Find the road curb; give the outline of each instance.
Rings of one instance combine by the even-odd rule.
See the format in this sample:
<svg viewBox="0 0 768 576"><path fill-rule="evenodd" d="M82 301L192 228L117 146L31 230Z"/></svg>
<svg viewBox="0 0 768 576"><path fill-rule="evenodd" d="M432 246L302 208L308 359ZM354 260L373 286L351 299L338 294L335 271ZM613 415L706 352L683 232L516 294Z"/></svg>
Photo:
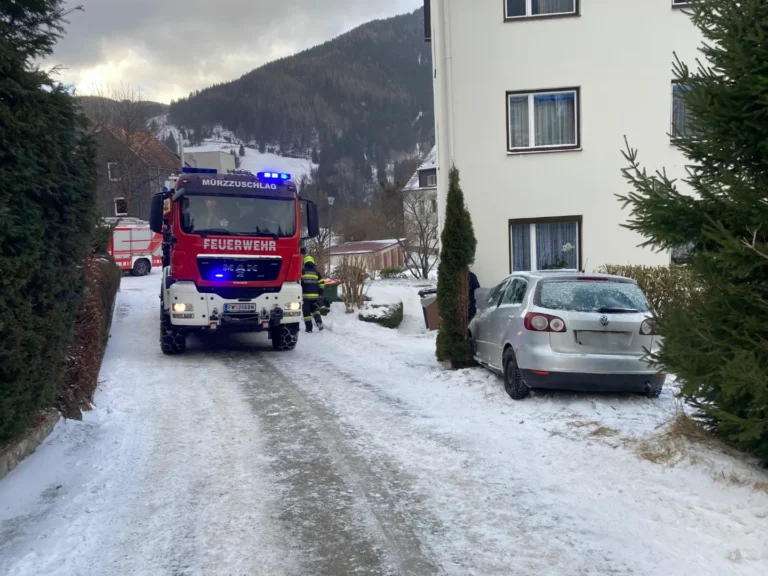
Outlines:
<svg viewBox="0 0 768 576"><path fill-rule="evenodd" d="M50 434L61 418L60 414L55 411L43 413L43 420L35 427L27 431L24 437L11 443L10 445L0 451L0 480L9 474L25 458L34 452Z"/></svg>

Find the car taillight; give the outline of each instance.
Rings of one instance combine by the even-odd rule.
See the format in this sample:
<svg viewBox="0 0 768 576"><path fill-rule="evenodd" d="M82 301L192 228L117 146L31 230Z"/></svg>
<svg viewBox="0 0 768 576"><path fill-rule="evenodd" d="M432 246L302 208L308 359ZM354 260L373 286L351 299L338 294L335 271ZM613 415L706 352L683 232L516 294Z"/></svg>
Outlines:
<svg viewBox="0 0 768 576"><path fill-rule="evenodd" d="M655 335L655 321L652 319L645 319L642 323L640 327L640 334L648 336L649 335Z"/></svg>
<svg viewBox="0 0 768 576"><path fill-rule="evenodd" d="M558 317L550 315L538 313L528 313L524 319L524 325L527 330L542 332L554 332L559 333L566 332L566 326L564 321Z"/></svg>

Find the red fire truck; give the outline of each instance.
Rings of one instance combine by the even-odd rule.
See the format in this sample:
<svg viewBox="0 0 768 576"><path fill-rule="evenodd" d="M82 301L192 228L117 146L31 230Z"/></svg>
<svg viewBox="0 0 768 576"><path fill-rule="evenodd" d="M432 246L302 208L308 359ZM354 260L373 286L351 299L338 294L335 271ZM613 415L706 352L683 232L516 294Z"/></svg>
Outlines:
<svg viewBox="0 0 768 576"><path fill-rule="evenodd" d="M105 218L105 220L115 227L107 250L114 258L119 267L124 271L128 271L137 276L144 276L150 273L152 268L162 266L162 235L152 232L148 222L129 217Z"/></svg>
<svg viewBox="0 0 768 576"><path fill-rule="evenodd" d="M301 243L318 234L318 216L316 204L299 197L297 189L289 174L265 172L254 175L249 173L217 174L215 170L184 168L183 173L171 181L164 192L152 198L150 225L152 230L163 235L163 271L160 318L162 351L167 355L185 352L187 335L192 332L268 332L275 350L292 350L296 347L302 315L302 297L301 280L302 264ZM302 203L305 207L307 236L302 237Z"/></svg>

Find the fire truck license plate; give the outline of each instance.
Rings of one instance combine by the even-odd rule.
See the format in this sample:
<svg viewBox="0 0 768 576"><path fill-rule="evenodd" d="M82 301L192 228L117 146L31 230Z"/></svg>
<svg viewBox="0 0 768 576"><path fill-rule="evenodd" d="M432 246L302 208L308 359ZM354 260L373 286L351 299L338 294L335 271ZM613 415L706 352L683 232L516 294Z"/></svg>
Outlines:
<svg viewBox="0 0 768 576"><path fill-rule="evenodd" d="M246 312L253 312L257 310L256 304L240 303L233 304L225 304L224 308L225 312L241 313Z"/></svg>

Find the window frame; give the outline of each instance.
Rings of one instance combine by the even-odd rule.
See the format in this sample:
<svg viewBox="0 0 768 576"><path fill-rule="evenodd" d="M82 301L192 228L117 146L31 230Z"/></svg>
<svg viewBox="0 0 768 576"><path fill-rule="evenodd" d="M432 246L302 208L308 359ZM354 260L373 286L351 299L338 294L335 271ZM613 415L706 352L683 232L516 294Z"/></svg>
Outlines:
<svg viewBox="0 0 768 576"><path fill-rule="evenodd" d="M563 88L524 90L506 91L505 96L506 124L506 149L508 155L573 151L581 151L581 87L566 87ZM556 94L563 94L566 93L575 93L575 143L564 145L551 145L520 147L512 148L510 139L511 135L510 124L510 98L516 96L528 96L529 136L531 142L535 133L533 98L537 95Z"/></svg>
<svg viewBox="0 0 768 576"><path fill-rule="evenodd" d="M430 174L428 175L427 176L427 187L436 187L437 185L437 176L434 174Z"/></svg>
<svg viewBox="0 0 768 576"><path fill-rule="evenodd" d="M681 85L679 81L675 80L672 80L670 90L670 133L669 131L670 142L673 144L690 136L686 134L676 135L674 120L675 92L675 88ZM686 109L686 116L688 115L688 111Z"/></svg>
<svg viewBox="0 0 768 576"><path fill-rule="evenodd" d="M683 8L689 5L691 5L690 4L689 0L671 0L671 6L673 9L678 8Z"/></svg>
<svg viewBox="0 0 768 576"><path fill-rule="evenodd" d="M527 272L522 270L514 270L514 254L512 240L512 226L517 225L531 225L531 243L530 247L531 267L531 272L539 271L536 267L536 246L535 237L536 231L535 226L539 224L568 223L575 222L577 226L577 265L579 270L583 270L583 216L579 215L571 215L567 216L534 218L509 219L507 230L508 234L509 268L510 274L517 272Z"/></svg>
<svg viewBox="0 0 768 576"><path fill-rule="evenodd" d="M503 15L505 23L544 19L581 17L580 10L581 0L574 0L574 10L570 12L547 14L540 14L534 15L530 13L532 10L532 0L526 0L526 15L522 16L508 16L508 0L503 0Z"/></svg>
<svg viewBox="0 0 768 576"><path fill-rule="evenodd" d="M117 167L119 174L120 164L121 163L115 161L107 162L107 174L109 182L121 182L123 178L119 175L117 177L113 177L112 171L113 167Z"/></svg>

